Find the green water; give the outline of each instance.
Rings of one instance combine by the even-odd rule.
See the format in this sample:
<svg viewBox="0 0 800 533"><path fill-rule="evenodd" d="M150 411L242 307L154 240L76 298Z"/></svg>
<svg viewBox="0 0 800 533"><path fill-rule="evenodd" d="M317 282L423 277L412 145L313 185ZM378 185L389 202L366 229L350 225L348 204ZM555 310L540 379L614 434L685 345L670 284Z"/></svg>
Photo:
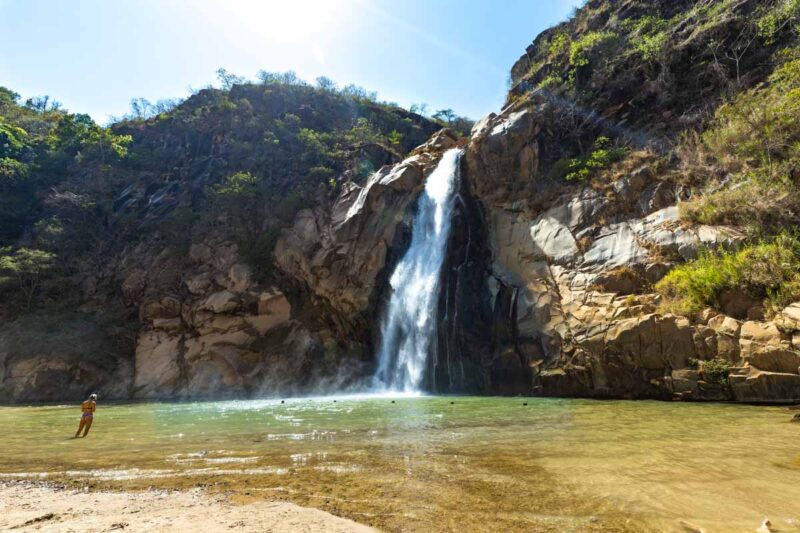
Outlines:
<svg viewBox="0 0 800 533"><path fill-rule="evenodd" d="M100 405L89 438L72 440L80 411L75 407L0 407L0 479L43 478L101 487L128 488L201 486L231 493L236 502L256 498L289 500L323 509L391 531L684 531L684 522L711 531L754 531L766 516L781 531L800 531L800 424L790 423L791 413L786 408L707 404L539 399L414 397L410 398L326 398L278 401L244 401Z"/></svg>

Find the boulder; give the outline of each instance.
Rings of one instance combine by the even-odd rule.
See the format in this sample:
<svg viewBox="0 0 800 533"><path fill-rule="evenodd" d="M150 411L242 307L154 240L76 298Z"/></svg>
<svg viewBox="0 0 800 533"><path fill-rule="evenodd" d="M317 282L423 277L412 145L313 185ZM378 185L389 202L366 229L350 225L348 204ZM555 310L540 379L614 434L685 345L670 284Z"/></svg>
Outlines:
<svg viewBox="0 0 800 533"><path fill-rule="evenodd" d="M183 323L180 317L174 318L159 318L153 319L152 324L154 329L168 331L180 331L183 327Z"/></svg>
<svg viewBox="0 0 800 533"><path fill-rule="evenodd" d="M775 321L776 325L782 330L788 332L792 332L800 330L800 302L789 305L776 315Z"/></svg>
<svg viewBox="0 0 800 533"><path fill-rule="evenodd" d="M170 319L180 317L181 313L181 302L176 298L168 296L156 301L147 302L142 305L141 312L141 317L146 320L163 319Z"/></svg>
<svg viewBox="0 0 800 533"><path fill-rule="evenodd" d="M212 294L201 304L200 309L206 310L217 314L232 312L238 308L240 303L240 298L235 294L227 290L223 290Z"/></svg>
<svg viewBox="0 0 800 533"><path fill-rule="evenodd" d="M601 231L584 255L584 264L591 266L601 266L607 269L615 268L627 265L643 263L648 256L647 250L640 245L636 234L628 223L620 223L611 225Z"/></svg>
<svg viewBox="0 0 800 533"><path fill-rule="evenodd" d="M737 401L750 403L767 402L792 403L800 401L800 375L794 374L759 371L754 370L746 375L732 375L728 377L734 397Z"/></svg>
<svg viewBox="0 0 800 533"><path fill-rule="evenodd" d="M742 325L740 332L740 338L739 342L741 355L745 357L755 353L774 349L783 345L783 340L779 331L775 323L769 322L746 321Z"/></svg>
<svg viewBox="0 0 800 533"><path fill-rule="evenodd" d="M187 280L186 285L189 291L194 295L203 295L212 286L212 282L210 273L201 273Z"/></svg>
<svg viewBox="0 0 800 533"><path fill-rule="evenodd" d="M741 323L735 319L725 315L716 315L708 320L707 325L719 333L734 338L738 338L741 327Z"/></svg>
<svg viewBox="0 0 800 533"><path fill-rule="evenodd" d="M744 361L750 365L764 371L784 373L800 374L800 352L778 347L768 346L760 351L755 351L744 357Z"/></svg>
<svg viewBox="0 0 800 533"><path fill-rule="evenodd" d="M727 315L740 319L750 319L750 310L761 306L760 300L752 297L743 291L738 289L727 289L720 294L719 299L720 309Z"/></svg>
<svg viewBox="0 0 800 533"><path fill-rule="evenodd" d="M241 292L247 290L253 283L251 270L249 266L240 263L236 263L229 268L228 275L229 282L227 286L229 290L236 292Z"/></svg>

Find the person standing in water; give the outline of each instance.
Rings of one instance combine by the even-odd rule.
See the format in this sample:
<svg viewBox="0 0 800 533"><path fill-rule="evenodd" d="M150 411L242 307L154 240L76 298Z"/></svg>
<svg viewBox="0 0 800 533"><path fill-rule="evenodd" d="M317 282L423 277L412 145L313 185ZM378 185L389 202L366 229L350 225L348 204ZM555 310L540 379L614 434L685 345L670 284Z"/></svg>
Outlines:
<svg viewBox="0 0 800 533"><path fill-rule="evenodd" d="M81 409L82 413L78 429L75 435L75 439L79 437L82 430L83 430L83 437L86 437L89 431L93 421L93 416L96 409L96 403L97 395L93 393L88 399L82 402Z"/></svg>

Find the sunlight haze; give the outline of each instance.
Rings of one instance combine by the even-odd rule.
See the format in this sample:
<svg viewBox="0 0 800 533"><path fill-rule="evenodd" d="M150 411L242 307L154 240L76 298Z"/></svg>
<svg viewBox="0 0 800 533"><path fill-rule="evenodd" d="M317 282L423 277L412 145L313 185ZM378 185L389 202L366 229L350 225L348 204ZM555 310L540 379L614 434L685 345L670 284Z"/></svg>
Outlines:
<svg viewBox="0 0 800 533"><path fill-rule="evenodd" d="M215 73L218 68L253 79L259 70L276 71L295 70L300 78L310 81L321 75L334 79L340 86L353 83L378 92L379 98L406 106L426 102L430 109L449 108L476 119L502 106L509 68L538 32L566 18L578 0L551 2L513 0L457 2L453 0L391 2L384 0L298 0L290 2L246 0L219 2L208 0L123 1L85 0L76 2L0 0L0 45L8 52L0 55L0 82L27 97L49 94L74 112L86 112L101 123L128 112L130 99L140 97L154 100L187 96L188 92L216 82Z"/></svg>

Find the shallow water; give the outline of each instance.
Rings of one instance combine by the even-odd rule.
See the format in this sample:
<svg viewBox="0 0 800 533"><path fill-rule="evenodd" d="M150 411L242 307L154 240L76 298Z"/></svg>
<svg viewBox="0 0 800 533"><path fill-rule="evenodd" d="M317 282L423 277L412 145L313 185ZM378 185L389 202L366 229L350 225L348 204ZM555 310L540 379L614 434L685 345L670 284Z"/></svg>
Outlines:
<svg viewBox="0 0 800 533"><path fill-rule="evenodd" d="M100 406L88 439L70 439L78 424L78 407L0 407L0 423L6 432L0 439L0 478L47 478L97 486L126 488L206 486L211 490L232 491L234 499L285 499L316 507L391 531L684 531L687 524L713 531L754 531L766 516L780 531L800 531L800 424L790 423L791 413L784 408L712 404L457 397L340 398L186 403L155 403Z"/></svg>

